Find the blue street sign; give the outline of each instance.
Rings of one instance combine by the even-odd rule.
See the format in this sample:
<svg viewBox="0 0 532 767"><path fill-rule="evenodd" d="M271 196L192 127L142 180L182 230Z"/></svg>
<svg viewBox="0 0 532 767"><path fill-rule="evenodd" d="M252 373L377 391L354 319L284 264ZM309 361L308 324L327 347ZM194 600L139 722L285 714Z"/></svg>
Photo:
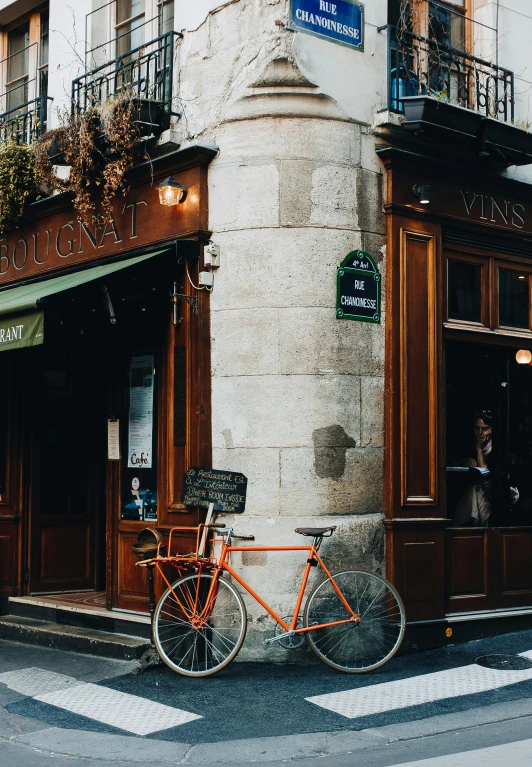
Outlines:
<svg viewBox="0 0 532 767"><path fill-rule="evenodd" d="M363 50L364 34L364 6L356 0L291 0L290 27L295 30L307 32L359 50Z"/></svg>

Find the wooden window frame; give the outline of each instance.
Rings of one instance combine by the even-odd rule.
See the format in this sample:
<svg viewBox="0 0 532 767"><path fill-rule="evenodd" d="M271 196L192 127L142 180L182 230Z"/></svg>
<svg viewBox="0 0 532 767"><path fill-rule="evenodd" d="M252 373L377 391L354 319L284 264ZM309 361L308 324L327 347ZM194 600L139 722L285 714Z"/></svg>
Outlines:
<svg viewBox="0 0 532 767"><path fill-rule="evenodd" d="M447 246L444 251L442 282L443 298L443 324L446 332L461 331L468 331L485 335L483 341L488 343L492 340L512 337L519 338L532 338L532 266L530 262L518 257L503 257L499 255L486 252L479 254L477 249L469 251ZM449 318L448 309L448 260L475 264L482 266L481 279L481 323ZM500 268L527 274L529 279L529 328L517 328L499 324L499 276L498 272Z"/></svg>
<svg viewBox="0 0 532 767"><path fill-rule="evenodd" d="M7 59L9 47L9 33L24 23L29 22L29 45L30 53L28 65L28 102L40 96L39 72L47 65L40 64L41 26L41 15L44 11L49 10L49 3L46 2L31 11L20 16L1 30L0 35L0 52L2 63L0 70L0 95L5 96L8 84L7 75ZM0 104L0 112L5 112L6 107L5 102ZM35 50L31 52L31 47L36 43ZM32 72L36 73L33 81L31 77Z"/></svg>
<svg viewBox="0 0 532 767"><path fill-rule="evenodd" d="M444 322L446 327L451 327L465 329L471 329L490 330L492 326L490 320L490 297L492 289L492 280L489 259L485 257L450 251L445 251L444 258L443 283L444 309ZM448 277L449 261L466 263L481 267L481 294L480 298L481 306L481 322L462 320L449 317L449 301L448 288L449 282Z"/></svg>
<svg viewBox="0 0 532 767"><path fill-rule="evenodd" d="M532 336L532 266L525 264L519 264L501 259L493 259L493 268L494 276L493 283L492 302L494 318L494 329L500 332ZM528 294L529 300L528 313L529 329L503 325L500 323L500 307L499 284L499 272L502 268L508 271L517 272L528 275Z"/></svg>

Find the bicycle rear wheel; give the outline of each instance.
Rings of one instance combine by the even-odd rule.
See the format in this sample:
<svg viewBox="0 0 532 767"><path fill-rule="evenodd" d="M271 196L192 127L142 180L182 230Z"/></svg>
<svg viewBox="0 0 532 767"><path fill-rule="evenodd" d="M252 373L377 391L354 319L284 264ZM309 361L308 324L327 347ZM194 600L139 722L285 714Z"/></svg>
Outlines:
<svg viewBox="0 0 532 767"><path fill-rule="evenodd" d="M405 613L401 598L393 586L383 578L375 574L360 570L339 572L331 577L351 608L360 618L360 624L352 623L317 629L306 634L309 645L322 661L335 669L348 673L363 673L379 668L391 659L398 650L403 640L405 628ZM349 619L350 614L328 578L316 586L308 596L303 617L305 627Z"/></svg>
<svg viewBox="0 0 532 767"><path fill-rule="evenodd" d="M218 672L230 663L238 653L245 637L247 625L246 611L241 597L232 584L219 576L213 589L213 575L208 573L186 575L172 585L172 589L166 589L155 610L153 633L155 646L162 660L177 673L191 677L204 677Z"/></svg>

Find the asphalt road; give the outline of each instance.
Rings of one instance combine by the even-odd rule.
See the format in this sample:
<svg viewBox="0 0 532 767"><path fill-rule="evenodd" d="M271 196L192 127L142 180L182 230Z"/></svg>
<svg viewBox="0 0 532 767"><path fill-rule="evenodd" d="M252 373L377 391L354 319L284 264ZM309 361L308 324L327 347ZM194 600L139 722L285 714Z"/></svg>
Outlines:
<svg viewBox="0 0 532 767"><path fill-rule="evenodd" d="M532 632L528 631L397 658L372 675L342 675L317 662L300 665L235 663L213 678L192 680L179 677L163 666L136 676L132 664L0 641L0 767L59 765L94 767L184 764L239 765L266 763L274 767L292 760L303 767L383 766L427 761L426 767L459 767L463 765L532 765L532 744L526 742L532 735L532 668L517 671L487 671L474 661L481 656L498 653L526 659L532 652ZM185 714L182 723L163 722L166 712ZM355 709L336 704L347 697ZM508 749L489 751L503 744L514 744ZM97 701L93 708L87 708L95 693ZM449 753L451 761L437 760ZM318 695L326 699L307 700Z"/></svg>

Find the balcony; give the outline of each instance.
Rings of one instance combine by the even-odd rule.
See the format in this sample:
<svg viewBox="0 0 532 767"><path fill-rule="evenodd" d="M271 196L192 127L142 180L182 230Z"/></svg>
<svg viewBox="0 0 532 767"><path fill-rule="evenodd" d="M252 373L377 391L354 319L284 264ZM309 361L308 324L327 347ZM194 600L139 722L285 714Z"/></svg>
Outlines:
<svg viewBox="0 0 532 767"><path fill-rule="evenodd" d="M437 41L406 32L398 39L394 26L388 25L388 107L390 111L404 114L402 128L419 136L423 135L450 142L467 144L478 156L500 165L527 164L532 163L532 134L512 124L514 120L514 75L512 71Z"/></svg>
<svg viewBox="0 0 532 767"><path fill-rule="evenodd" d="M5 90L0 96L0 142L12 140L19 144L33 144L46 129L48 101L47 94L47 65L37 66L40 59L38 43L33 43L1 60L0 65Z"/></svg>
<svg viewBox="0 0 532 767"><path fill-rule="evenodd" d="M104 103L109 99L122 94L134 100L137 106L137 122L142 136L156 135L169 125L171 118L180 116L173 106L176 39L181 36L175 32L168 32L95 67L74 80L72 86L72 111L84 112L93 107ZM94 49L90 52L93 59L97 58L98 51ZM116 42L112 41L104 45L108 47Z"/></svg>
<svg viewBox="0 0 532 767"><path fill-rule="evenodd" d="M391 110L404 111L403 98L414 96L430 96L444 103L452 104L475 112L483 116L510 122L514 120L514 75L511 71L450 47L445 47L436 41L408 33L403 34L401 41L397 40L394 28L388 27L389 51L389 105Z"/></svg>
<svg viewBox="0 0 532 767"><path fill-rule="evenodd" d="M46 124L47 100L45 96L40 96L32 100L26 102L7 111L0 115L0 142L12 140L19 144L25 143L31 145L46 131Z"/></svg>

